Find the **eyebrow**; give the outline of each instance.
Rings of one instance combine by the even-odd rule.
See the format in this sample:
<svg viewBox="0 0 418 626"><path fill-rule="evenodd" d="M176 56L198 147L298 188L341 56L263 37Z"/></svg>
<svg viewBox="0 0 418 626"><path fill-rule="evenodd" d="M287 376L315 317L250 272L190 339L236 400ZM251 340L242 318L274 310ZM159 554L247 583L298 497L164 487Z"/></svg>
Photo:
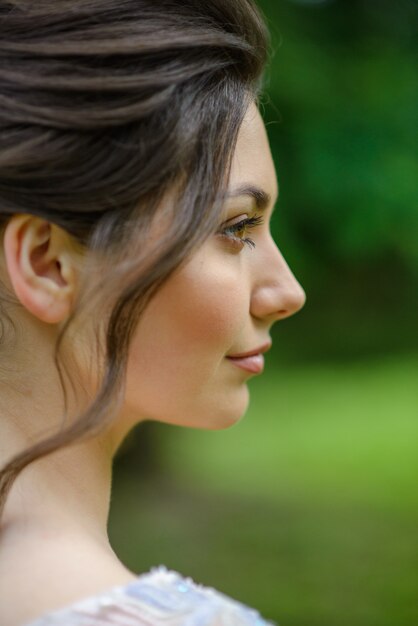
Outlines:
<svg viewBox="0 0 418 626"><path fill-rule="evenodd" d="M227 198L232 198L242 196L250 196L255 202L256 208L261 211L265 210L269 206L271 202L271 195L259 187L252 185L244 184L235 189L229 193L228 192Z"/></svg>

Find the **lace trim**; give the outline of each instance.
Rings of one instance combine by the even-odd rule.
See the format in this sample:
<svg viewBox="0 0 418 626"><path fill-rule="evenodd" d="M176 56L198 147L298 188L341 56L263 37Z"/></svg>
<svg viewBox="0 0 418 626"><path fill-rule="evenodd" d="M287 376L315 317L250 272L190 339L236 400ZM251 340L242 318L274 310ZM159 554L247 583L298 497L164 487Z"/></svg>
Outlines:
<svg viewBox="0 0 418 626"><path fill-rule="evenodd" d="M106 592L78 601L67 607L46 614L26 626L157 626L216 626L274 626L272 622L264 621L258 612L210 587L206 587L182 576L177 572L167 569L163 564L141 575L134 581L125 585L113 588Z"/></svg>

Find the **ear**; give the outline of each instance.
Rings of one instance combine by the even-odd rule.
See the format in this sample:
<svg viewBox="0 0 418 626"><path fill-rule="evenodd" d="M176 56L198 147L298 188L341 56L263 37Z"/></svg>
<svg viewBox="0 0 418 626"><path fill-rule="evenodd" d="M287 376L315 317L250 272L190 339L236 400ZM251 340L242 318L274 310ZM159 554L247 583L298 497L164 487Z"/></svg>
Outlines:
<svg viewBox="0 0 418 626"><path fill-rule="evenodd" d="M75 292L75 285L76 276L73 257L71 253L70 236L63 230L57 226L43 219L33 215L25 214L13 216L6 225L4 236L4 255L11 283L17 297L24 307L32 314L44 322L54 324L63 321L70 313Z"/></svg>

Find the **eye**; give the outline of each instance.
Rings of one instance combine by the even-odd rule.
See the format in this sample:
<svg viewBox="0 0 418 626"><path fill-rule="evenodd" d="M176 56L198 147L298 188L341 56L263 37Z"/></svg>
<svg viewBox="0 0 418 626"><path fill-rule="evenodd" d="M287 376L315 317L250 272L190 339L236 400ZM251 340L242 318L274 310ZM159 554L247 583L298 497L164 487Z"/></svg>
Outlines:
<svg viewBox="0 0 418 626"><path fill-rule="evenodd" d="M236 222L223 227L218 233L222 236L227 237L229 241L241 249L246 244L251 248L255 248L255 243L251 238L247 236L250 231L263 223L263 217L260 215L255 215L252 217L246 217Z"/></svg>

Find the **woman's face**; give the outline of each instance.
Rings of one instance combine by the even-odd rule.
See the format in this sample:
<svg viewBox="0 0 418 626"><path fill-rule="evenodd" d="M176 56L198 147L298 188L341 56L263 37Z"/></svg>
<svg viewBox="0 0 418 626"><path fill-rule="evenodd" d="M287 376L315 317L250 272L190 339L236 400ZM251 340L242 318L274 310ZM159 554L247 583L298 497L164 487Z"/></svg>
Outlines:
<svg viewBox="0 0 418 626"><path fill-rule="evenodd" d="M304 305L305 295L270 235L269 222L277 196L276 175L263 122L254 104L248 111L241 128L233 160L230 182L230 195L218 233L209 238L181 269L174 274L157 293L149 304L137 327L131 346L128 367L124 414L130 422L145 418L179 425L210 429L226 428L237 422L246 410L249 398L247 383L251 376L262 372L263 360L261 352L267 350L271 343L269 332L273 323L297 312ZM254 356L237 358L248 353ZM266 197L267 205L261 206Z"/></svg>

